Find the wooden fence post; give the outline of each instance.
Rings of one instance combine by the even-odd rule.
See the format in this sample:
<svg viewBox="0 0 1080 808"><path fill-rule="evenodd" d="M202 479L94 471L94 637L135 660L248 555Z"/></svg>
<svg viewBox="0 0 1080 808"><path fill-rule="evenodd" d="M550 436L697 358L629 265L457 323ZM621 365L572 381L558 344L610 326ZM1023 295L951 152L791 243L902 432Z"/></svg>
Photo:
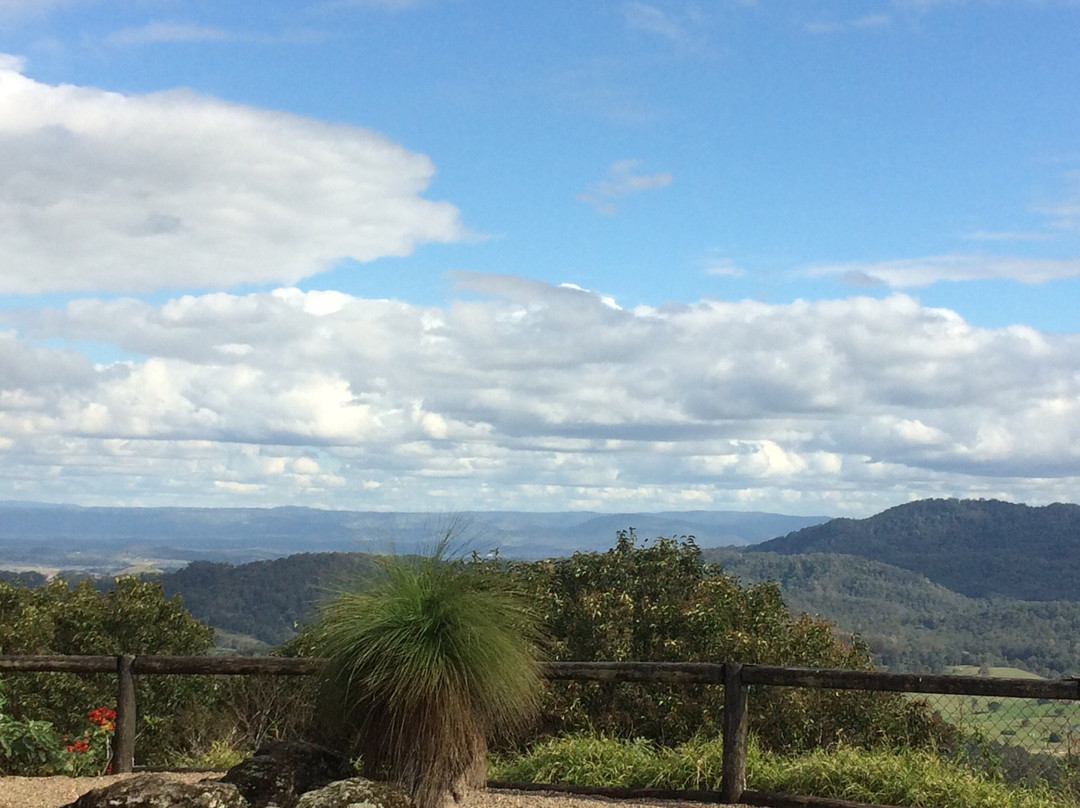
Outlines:
<svg viewBox="0 0 1080 808"><path fill-rule="evenodd" d="M742 665L737 662L725 662L722 763L721 798L725 803L733 804L738 803L746 787L747 728L747 686L743 684L741 675Z"/></svg>
<svg viewBox="0 0 1080 808"><path fill-rule="evenodd" d="M134 678L132 670L135 657L131 655L119 655L115 658L118 682L117 694L116 723L113 741L112 770L115 773L128 773L133 772L134 747L136 716L136 702Z"/></svg>

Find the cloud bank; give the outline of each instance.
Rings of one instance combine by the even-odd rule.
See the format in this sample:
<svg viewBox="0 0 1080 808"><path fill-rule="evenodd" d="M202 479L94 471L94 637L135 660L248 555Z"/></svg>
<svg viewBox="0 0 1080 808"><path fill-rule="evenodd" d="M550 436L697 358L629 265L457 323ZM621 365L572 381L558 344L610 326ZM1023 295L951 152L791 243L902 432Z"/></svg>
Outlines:
<svg viewBox="0 0 1080 808"><path fill-rule="evenodd" d="M94 88L43 84L0 66L0 212L0 292L31 294L55 291L134 291L165 288L221 288L248 283L293 283L348 258L364 261L408 254L425 242L453 242L468 235L454 206L422 197L435 171L430 161L372 132L224 102L182 90L136 96L105 92Z"/></svg>
<svg viewBox="0 0 1080 808"><path fill-rule="evenodd" d="M950 310L928 309L905 295L782 305L713 301L622 310L598 293L517 278L463 273L458 281L488 297L435 307L284 288L271 293L190 295L157 305L132 299L75 301L60 309L12 312L19 330L0 334L0 476L18 497L86 501L306 504L411 509L634 509L738 507L813 513L867 513L910 497L940 495L1004 496L1037 501L1075 493L1080 462L1080 335L1043 334L1026 327L976 329ZM138 358L96 366L80 352L44 346L56 338L110 343Z"/></svg>

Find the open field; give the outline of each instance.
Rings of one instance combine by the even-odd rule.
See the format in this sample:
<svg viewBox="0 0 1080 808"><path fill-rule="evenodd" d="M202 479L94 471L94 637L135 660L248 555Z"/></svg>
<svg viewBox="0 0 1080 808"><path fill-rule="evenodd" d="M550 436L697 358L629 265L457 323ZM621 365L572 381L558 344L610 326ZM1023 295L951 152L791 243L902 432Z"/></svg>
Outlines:
<svg viewBox="0 0 1080 808"><path fill-rule="evenodd" d="M1080 755L1080 702L1039 699L1003 698L936 694L925 698L943 718L966 732L974 732L988 741L1020 746L1030 752L1043 752L1059 755ZM989 672L992 677L1040 679L1037 674L1011 667L992 667ZM947 673L961 675L978 675L979 668L975 666L953 666L947 669Z"/></svg>

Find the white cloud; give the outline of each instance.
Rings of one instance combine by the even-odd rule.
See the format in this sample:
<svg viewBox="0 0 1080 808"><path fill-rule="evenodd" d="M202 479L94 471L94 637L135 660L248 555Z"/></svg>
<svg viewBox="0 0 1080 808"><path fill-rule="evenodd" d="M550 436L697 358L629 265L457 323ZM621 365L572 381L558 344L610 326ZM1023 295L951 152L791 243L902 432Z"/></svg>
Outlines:
<svg viewBox="0 0 1080 808"><path fill-rule="evenodd" d="M819 20L805 23L804 28L808 33L817 34L828 34L851 30L870 29L884 27L893 23L890 15L883 13L875 13L858 17L841 20Z"/></svg>
<svg viewBox="0 0 1080 808"><path fill-rule="evenodd" d="M656 36L673 44L683 51L702 51L706 45L706 40L698 32L704 19L700 11L692 8L684 17L679 17L652 5L642 2L631 2L624 7L624 18L628 28Z"/></svg>
<svg viewBox="0 0 1080 808"><path fill-rule="evenodd" d="M0 16L9 17L37 15L42 14L55 8L70 5L75 5L81 3L86 4L96 2L98 0L0 0Z"/></svg>
<svg viewBox="0 0 1080 808"><path fill-rule="evenodd" d="M278 504L300 494L339 506L427 509L433 496L455 509L582 507L660 509L696 502L724 508L750 502L801 512L867 512L915 496L998 494L1032 502L1074 497L1080 463L1080 334L1044 334L1030 328L976 329L952 311L926 308L905 295L772 305L748 301L618 309L597 292L517 278L460 273L458 283L489 298L432 306L291 289L241 296L222 293L178 298L161 305L126 299L76 301L59 310L7 312L21 331L0 336L0 479L23 498L214 502L238 492L253 503ZM41 346L45 338L109 342L144 359L96 366L79 353Z"/></svg>
<svg viewBox="0 0 1080 808"><path fill-rule="evenodd" d="M44 85L9 69L0 72L0 196L0 292L37 293L58 290L139 290L174 287L222 288L244 283L292 282L325 270L344 257L362 261L407 254L425 242L450 242L467 236L453 205L422 198L434 171L429 160L367 130L232 104L182 90L135 97L86 87Z"/></svg>
<svg viewBox="0 0 1080 808"><path fill-rule="evenodd" d="M625 17L627 25L632 28L654 34L675 41L684 40L687 36L685 29L667 12L642 2L631 2L625 8Z"/></svg>
<svg viewBox="0 0 1080 808"><path fill-rule="evenodd" d="M20 74L25 68L25 59L20 56L0 52L0 71L12 71Z"/></svg>
<svg viewBox="0 0 1080 808"><path fill-rule="evenodd" d="M1041 206L1037 210L1050 218L1050 224L1055 228L1072 231L1080 230L1080 171L1075 170L1066 173L1065 178L1070 187L1070 192L1063 198L1051 204Z"/></svg>
<svg viewBox="0 0 1080 808"><path fill-rule="evenodd" d="M978 230L963 234L963 238L967 240L996 242L1001 241L1046 241L1052 237L1049 233L1038 231L994 231Z"/></svg>
<svg viewBox="0 0 1080 808"><path fill-rule="evenodd" d="M351 8L368 8L389 11L401 11L413 8L433 1L431 0L329 0L317 7L324 11L332 11Z"/></svg>
<svg viewBox="0 0 1080 808"><path fill-rule="evenodd" d="M279 33L256 33L248 31L235 31L213 26L163 21L154 21L141 26L119 29L106 36L105 41L113 46L132 46L174 43L186 44L195 43L216 43L239 42L263 44L318 44L326 39L326 33L310 29L288 29Z"/></svg>
<svg viewBox="0 0 1080 808"><path fill-rule="evenodd" d="M745 271L736 265L732 260L727 258L718 257L707 260L704 270L704 274L712 276L737 278L745 275Z"/></svg>
<svg viewBox="0 0 1080 808"><path fill-rule="evenodd" d="M954 254L922 258L893 260L876 262L852 262L814 265L804 270L807 275L817 277L834 276L854 286L886 285L896 288L925 286L940 281L965 281L991 279L1006 279L1028 284L1038 284L1050 281L1080 276L1080 259L1062 259Z"/></svg>
<svg viewBox="0 0 1080 808"><path fill-rule="evenodd" d="M141 26L121 29L111 33L106 38L107 43L119 45L131 45L173 42L180 43L205 42L224 42L234 38L234 35L224 29L216 27L185 23L154 21Z"/></svg>
<svg viewBox="0 0 1080 808"><path fill-rule="evenodd" d="M595 183L577 197L581 201L591 204L601 213L612 214L617 210L616 201L629 194L642 191L667 187L673 180L671 173L663 172L648 174L636 173L641 161L634 159L625 159L614 163L609 167L606 178Z"/></svg>

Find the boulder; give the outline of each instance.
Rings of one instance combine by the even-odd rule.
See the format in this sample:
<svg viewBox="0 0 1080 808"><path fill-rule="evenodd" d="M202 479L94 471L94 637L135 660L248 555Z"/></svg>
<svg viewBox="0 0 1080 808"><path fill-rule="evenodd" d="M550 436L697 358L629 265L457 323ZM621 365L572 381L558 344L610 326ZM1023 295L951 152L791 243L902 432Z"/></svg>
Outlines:
<svg viewBox="0 0 1080 808"><path fill-rule="evenodd" d="M196 783L186 783L170 779L160 774L147 773L115 782L109 785L85 793L76 800L63 808L248 808L248 803L242 796L236 786L218 781L204 781Z"/></svg>
<svg viewBox="0 0 1080 808"><path fill-rule="evenodd" d="M334 782L352 777L355 773L353 766L344 756L328 748L307 742L285 741L264 745L251 757L231 768L222 779L223 783L233 784L253 808L294 808L302 794Z"/></svg>
<svg viewBox="0 0 1080 808"><path fill-rule="evenodd" d="M412 808L412 803L408 796L399 788L389 783L371 781L364 778L357 777L331 783L319 789L310 791L302 795L297 803L295 808Z"/></svg>

